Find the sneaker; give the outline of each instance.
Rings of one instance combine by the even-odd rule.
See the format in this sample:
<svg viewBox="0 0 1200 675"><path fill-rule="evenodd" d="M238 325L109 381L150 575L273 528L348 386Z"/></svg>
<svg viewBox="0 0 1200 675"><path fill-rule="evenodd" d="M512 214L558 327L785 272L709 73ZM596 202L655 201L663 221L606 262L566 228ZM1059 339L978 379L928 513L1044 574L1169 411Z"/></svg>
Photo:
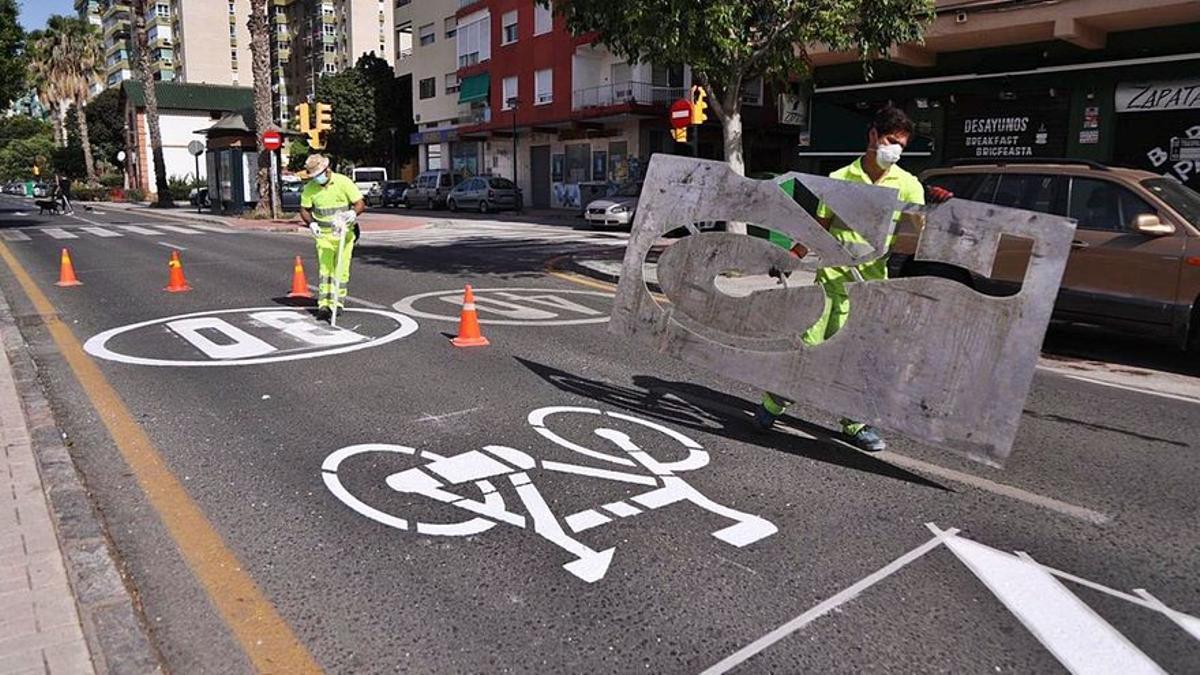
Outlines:
<svg viewBox="0 0 1200 675"><path fill-rule="evenodd" d="M867 425L863 425L858 430L853 433L848 434L853 444L860 449L869 452L880 452L886 450L886 442L878 430L871 426Z"/></svg>
<svg viewBox="0 0 1200 675"><path fill-rule="evenodd" d="M332 317L332 310L327 307L322 307L317 310L316 315L316 319L319 321L330 321Z"/></svg>
<svg viewBox="0 0 1200 675"><path fill-rule="evenodd" d="M768 411L764 405L760 403L756 409L754 415L754 422L755 428L759 431L766 432L771 430L778 416Z"/></svg>

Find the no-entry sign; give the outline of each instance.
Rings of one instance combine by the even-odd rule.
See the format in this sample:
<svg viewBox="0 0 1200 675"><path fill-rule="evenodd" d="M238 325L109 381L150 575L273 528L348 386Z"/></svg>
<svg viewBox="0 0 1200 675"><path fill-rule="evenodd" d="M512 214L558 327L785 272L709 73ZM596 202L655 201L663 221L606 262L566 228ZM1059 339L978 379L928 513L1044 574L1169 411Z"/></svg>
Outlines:
<svg viewBox="0 0 1200 675"><path fill-rule="evenodd" d="M691 123L692 113L692 103L686 99L680 99L671 105L670 110L670 123L672 128L679 129L687 127Z"/></svg>
<svg viewBox="0 0 1200 675"><path fill-rule="evenodd" d="M268 151L274 151L279 149L282 145L282 136L278 131L272 130L268 130L263 133L261 138L264 149Z"/></svg>

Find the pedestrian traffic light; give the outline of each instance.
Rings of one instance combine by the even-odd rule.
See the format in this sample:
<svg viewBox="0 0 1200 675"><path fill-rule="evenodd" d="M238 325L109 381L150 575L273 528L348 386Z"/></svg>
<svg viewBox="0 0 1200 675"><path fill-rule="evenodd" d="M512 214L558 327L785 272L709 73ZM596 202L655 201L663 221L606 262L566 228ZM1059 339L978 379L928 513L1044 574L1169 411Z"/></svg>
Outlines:
<svg viewBox="0 0 1200 675"><path fill-rule="evenodd" d="M686 143L688 138L688 127L684 127L670 130L676 143Z"/></svg>
<svg viewBox="0 0 1200 675"><path fill-rule="evenodd" d="M691 119L691 125L696 125L703 124L707 119L706 111L708 107L706 101L707 95L704 87L698 85L691 87L692 114Z"/></svg>
<svg viewBox="0 0 1200 675"><path fill-rule="evenodd" d="M317 102L316 105L316 118L315 129L319 132L330 131L333 125L332 114L332 108L330 104Z"/></svg>

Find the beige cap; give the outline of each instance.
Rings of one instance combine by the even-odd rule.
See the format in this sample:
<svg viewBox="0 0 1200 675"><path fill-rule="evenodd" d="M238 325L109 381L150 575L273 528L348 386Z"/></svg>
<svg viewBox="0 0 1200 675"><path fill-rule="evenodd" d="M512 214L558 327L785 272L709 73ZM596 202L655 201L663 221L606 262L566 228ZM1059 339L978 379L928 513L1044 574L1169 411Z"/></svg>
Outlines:
<svg viewBox="0 0 1200 675"><path fill-rule="evenodd" d="M330 162L326 157L320 154L313 154L308 156L305 162L304 171L306 175L310 178L325 171L329 166Z"/></svg>

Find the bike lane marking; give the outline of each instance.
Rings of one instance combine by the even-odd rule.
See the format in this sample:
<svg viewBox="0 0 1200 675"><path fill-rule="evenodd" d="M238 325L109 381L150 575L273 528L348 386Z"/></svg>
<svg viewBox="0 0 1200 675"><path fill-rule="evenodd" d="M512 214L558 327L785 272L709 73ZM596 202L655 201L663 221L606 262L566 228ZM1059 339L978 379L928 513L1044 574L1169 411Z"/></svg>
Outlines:
<svg viewBox="0 0 1200 675"><path fill-rule="evenodd" d="M244 566L167 465L166 461L92 358L87 355L78 339L60 318L57 310L5 244L0 241L0 254L41 317L56 346L71 369L146 497L210 599L250 661L260 672L319 673L322 669L247 572Z"/></svg>

